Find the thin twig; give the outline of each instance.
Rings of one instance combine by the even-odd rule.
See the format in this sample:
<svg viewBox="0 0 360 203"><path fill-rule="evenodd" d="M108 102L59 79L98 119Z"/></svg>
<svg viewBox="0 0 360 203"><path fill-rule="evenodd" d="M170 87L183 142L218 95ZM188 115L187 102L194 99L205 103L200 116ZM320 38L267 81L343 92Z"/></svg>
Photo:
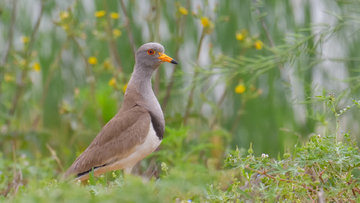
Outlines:
<svg viewBox="0 0 360 203"><path fill-rule="evenodd" d="M175 73L176 67L178 67L178 65L173 65L173 68L168 85L167 84L166 94L161 105L162 107L163 112L165 112L169 99L170 99L171 91L173 87L174 83ZM183 36L185 30L187 15L181 15L184 17L180 17L180 19L176 21L177 23L177 37L179 37ZM178 42L175 53L175 57L178 61L179 57L179 54L180 46L183 44ZM186 4L186 9L189 10L190 6L190 1L188 0Z"/></svg>
<svg viewBox="0 0 360 203"><path fill-rule="evenodd" d="M15 142L16 141L12 140L13 159L14 159L13 173L14 177L13 175L12 187L13 189L12 193L14 197L17 192L18 192L18 189L21 183L22 179L22 173L20 168L19 167L19 172L16 172L17 159L16 158L16 149Z"/></svg>
<svg viewBox="0 0 360 203"><path fill-rule="evenodd" d="M276 47L275 46L275 44L272 38L269 33L265 22L263 18L261 16L260 21L262 26L269 41L272 48ZM283 73L284 69L283 71L283 64L282 66L279 62L278 65L278 67L281 73ZM260 16L260 12L258 7L255 7L255 9L258 15ZM291 79L289 75L287 75L288 82L289 80L290 82L291 84ZM276 53L273 54L277 55ZM255 2L256 4L256 1L254 0ZM278 57L280 58L279 55ZM284 75L286 74L281 74Z"/></svg>
<svg viewBox="0 0 360 203"><path fill-rule="evenodd" d="M315 202L312 198L310 194L307 192L307 194L310 199L312 203L316 203Z"/></svg>
<svg viewBox="0 0 360 203"><path fill-rule="evenodd" d="M331 167L338 176L341 177L341 176L333 166L331 161L328 162Z"/></svg>
<svg viewBox="0 0 360 203"><path fill-rule="evenodd" d="M323 184L325 184L324 179L323 181L322 175L325 171L326 170L328 169L326 167L319 175L319 177Z"/></svg>
<svg viewBox="0 0 360 203"><path fill-rule="evenodd" d="M269 41L271 46L274 47L275 45L272 39L273 38L271 38L269 33L265 22L263 18L262 17L259 19L264 30ZM259 7L254 7L257 9L255 9L258 15L260 16L261 14L258 8Z"/></svg>
<svg viewBox="0 0 360 203"><path fill-rule="evenodd" d="M107 0L103 0L104 7L106 11L107 15L106 14L107 28L106 26L107 37L108 41L109 51L112 57L113 61L115 61L118 68L120 72L123 72L122 65L120 57L118 50L116 46L116 42L114 39L113 33L112 32L111 19L108 13L109 13L108 7L106 1ZM124 82L126 81L122 80L123 83L126 83Z"/></svg>
<svg viewBox="0 0 360 203"><path fill-rule="evenodd" d="M14 114L18 104L18 102L22 96L24 91L24 85L26 77L28 72L28 68L25 69L25 70L21 72L21 79L17 84L14 97L13 96L12 105L8 113L9 117L6 123L7 126L10 126L11 122L11 118ZM28 58L30 55L32 50L32 46L35 40L35 35L39 27L41 20L43 12L43 7L44 5L42 0L41 3L40 13L34 28L32 32L28 47L25 54L26 58L25 57L26 64L27 62L28 63ZM27 66L28 64L27 64L25 65Z"/></svg>
<svg viewBox="0 0 360 203"><path fill-rule="evenodd" d="M236 117L235 121L233 123L232 130L231 128L231 133L234 133L238 124L238 123L240 120L240 118L244 110L247 100L245 99L243 99L240 105L241 105L241 106Z"/></svg>
<svg viewBox="0 0 360 203"><path fill-rule="evenodd" d="M225 85L225 88L221 97L220 98L220 99L217 105L217 108L220 109L222 104L226 97L226 91L229 84L227 82ZM219 119L220 118L216 116L210 126L211 129L213 129L217 123ZM246 48L245 48L240 52L239 56L244 56L248 49Z"/></svg>
<svg viewBox="0 0 360 203"><path fill-rule="evenodd" d="M87 80L90 85L90 93L93 101L96 102L96 92L95 79L93 75L90 67L87 61L87 59L85 55L83 50L78 42L75 38L76 37L72 37L72 38L76 45L79 51L81 56L84 61L85 69ZM104 124L104 122L101 116L98 108L96 108L96 115L99 123L103 126Z"/></svg>
<svg viewBox="0 0 360 203"><path fill-rule="evenodd" d="M62 165L60 160L56 154L56 151L47 143L46 142L46 147L48 148L52 155L55 160L60 168L63 173L65 171L63 166Z"/></svg>
<svg viewBox="0 0 360 203"><path fill-rule="evenodd" d="M6 51L5 54L3 61L2 65L3 64L4 66L7 62L7 61L9 54L12 43L15 22L16 18L16 14L17 0L13 0L13 7L12 11L10 27L8 37L8 46Z"/></svg>
<svg viewBox="0 0 360 203"><path fill-rule="evenodd" d="M156 11L155 19L154 34L154 40L155 42L159 42L161 41L159 32L161 12L161 8L160 1L158 0L156 0L156 5L154 6ZM160 69L157 69L155 74L154 91L155 95L157 95L159 94L160 86L161 73Z"/></svg>
<svg viewBox="0 0 360 203"><path fill-rule="evenodd" d="M187 102L184 118L183 122L185 126L187 123L187 118L188 120L191 104L192 106L194 92L195 88L195 86L194 84L190 92L188 101ZM202 43L204 38L206 34L205 33L205 28L203 28L201 36L199 42L197 50L196 58L196 64L199 65L199 59ZM193 84L196 79L198 72L195 72L193 78L191 85L192 84Z"/></svg>
<svg viewBox="0 0 360 203"><path fill-rule="evenodd" d="M13 190L13 197L17 192L19 187L22 180L22 173L20 168L18 174L16 171L17 160L16 157L16 149L14 140L12 140L11 143L12 143L13 159L13 179L12 181L8 183L7 188L0 193L1 196L6 197L8 197L7 196L11 190L12 188Z"/></svg>
<svg viewBox="0 0 360 203"><path fill-rule="evenodd" d="M65 48L66 48L68 41L69 43L70 38L67 38L67 39L62 45L58 53L58 54L53 62L50 67L48 76L47 77L44 85L44 89L42 97L40 102L41 106L44 105L45 99L47 95L50 84L51 81L55 72L59 66L59 62L62 56L62 53Z"/></svg>
<svg viewBox="0 0 360 203"><path fill-rule="evenodd" d="M67 39L62 45L55 59L51 65L49 69L49 72L47 76L45 81L42 95L40 101L40 105L41 107L44 106L46 97L47 97L48 91L50 86L50 82L51 82L56 70L59 66L60 58L61 60L62 53L70 39L71 38L67 38ZM37 126L41 116L39 115L37 115L34 120L33 125L32 123L32 127L34 130Z"/></svg>
<svg viewBox="0 0 360 203"><path fill-rule="evenodd" d="M11 143L12 143L13 158L13 175L15 178L16 172L16 164L17 166L16 151L15 142L13 139Z"/></svg>
<svg viewBox="0 0 360 203"><path fill-rule="evenodd" d="M220 109L222 104L225 99L226 95L226 86L219 101L217 104L218 109ZM210 123L210 128L213 129L217 123L218 122L218 118L216 115L215 117L211 124Z"/></svg>
<svg viewBox="0 0 360 203"><path fill-rule="evenodd" d="M170 77L170 80L167 86L166 93L161 106L162 107L162 111L165 112L168 102L170 98L172 87L173 89L175 74L175 70L177 65L173 65L173 69L172 73ZM176 48L175 57L178 58L179 54L179 49L180 49L179 47L180 45Z"/></svg>
<svg viewBox="0 0 360 203"><path fill-rule="evenodd" d="M32 49L35 42L35 36L37 32L41 22L43 11L44 6L44 2L42 1L41 0L41 5L39 17L35 25L33 32L31 33L30 40L28 44L27 51L27 56L26 56L28 59L31 54Z"/></svg>
<svg viewBox="0 0 360 203"><path fill-rule="evenodd" d="M297 182L298 181L284 179L280 178L278 179L275 177L268 174L267 175L267 171L263 170L265 171L259 171L250 167L248 166L249 165L245 166L245 168L257 173L264 175L274 180L278 180L284 182L297 183L301 185L301 183Z"/></svg>
<svg viewBox="0 0 360 203"><path fill-rule="evenodd" d="M125 20L125 27L127 31L127 35L129 39L130 44L132 49L132 52L135 58L136 49L136 46L135 46L133 38L132 33L131 27L129 23L129 19L128 15L129 16L125 7L125 5L123 1L124 0L119 0L121 5L121 8L124 14Z"/></svg>

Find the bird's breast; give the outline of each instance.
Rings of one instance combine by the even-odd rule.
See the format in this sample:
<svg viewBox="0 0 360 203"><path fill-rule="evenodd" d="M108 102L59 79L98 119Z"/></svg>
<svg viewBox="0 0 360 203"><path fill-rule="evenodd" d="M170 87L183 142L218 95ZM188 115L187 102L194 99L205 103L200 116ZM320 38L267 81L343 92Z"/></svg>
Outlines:
<svg viewBox="0 0 360 203"><path fill-rule="evenodd" d="M153 127L153 125L150 121L149 130L147 136L146 135L145 140L143 143L136 146L133 153L126 157L109 166L109 171L114 170L116 170L124 168L131 168L138 162L150 154L158 148L161 142L161 141L157 135L156 132Z"/></svg>

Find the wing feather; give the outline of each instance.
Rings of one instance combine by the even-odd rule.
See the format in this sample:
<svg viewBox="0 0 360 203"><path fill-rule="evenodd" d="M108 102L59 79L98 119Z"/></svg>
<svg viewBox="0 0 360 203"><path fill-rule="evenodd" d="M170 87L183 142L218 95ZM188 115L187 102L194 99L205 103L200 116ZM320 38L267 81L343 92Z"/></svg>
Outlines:
<svg viewBox="0 0 360 203"><path fill-rule="evenodd" d="M151 119L149 112L142 107L136 105L134 107L122 112L121 111L106 124L89 146L74 162L69 168L65 174L66 177L72 174L78 175L86 173L93 168L100 167L113 163L126 157L134 151L136 146L142 144L145 140L149 130L149 126Z"/></svg>

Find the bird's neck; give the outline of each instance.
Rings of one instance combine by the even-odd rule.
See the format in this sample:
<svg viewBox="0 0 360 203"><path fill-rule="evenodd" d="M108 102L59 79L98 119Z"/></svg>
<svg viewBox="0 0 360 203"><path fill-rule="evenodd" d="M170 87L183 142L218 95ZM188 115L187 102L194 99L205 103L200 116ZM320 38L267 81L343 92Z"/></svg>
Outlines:
<svg viewBox="0 0 360 203"><path fill-rule="evenodd" d="M153 91L151 81L151 77L154 70L145 67L137 68L135 64L134 70L127 87L124 99L123 105L133 105L135 104L143 107L148 110L158 114L162 116L162 111L159 103ZM129 108L128 106L123 108Z"/></svg>
<svg viewBox="0 0 360 203"><path fill-rule="evenodd" d="M154 72L151 68L147 68L141 67L143 68L137 68L137 64L135 64L134 70L131 77L127 88L132 91L134 91L138 94L141 94L142 96L146 96L150 93L154 94L153 93L151 81L152 73Z"/></svg>
<svg viewBox="0 0 360 203"><path fill-rule="evenodd" d="M151 81L151 76L154 71L150 69L144 69L144 67L138 68L135 66L134 70L129 82L125 93L124 100L123 104L119 112L120 114L124 110L134 107L136 105L140 106L146 109L151 114L152 118L156 120L157 124L164 130L165 123L163 113L159 103L153 91Z"/></svg>

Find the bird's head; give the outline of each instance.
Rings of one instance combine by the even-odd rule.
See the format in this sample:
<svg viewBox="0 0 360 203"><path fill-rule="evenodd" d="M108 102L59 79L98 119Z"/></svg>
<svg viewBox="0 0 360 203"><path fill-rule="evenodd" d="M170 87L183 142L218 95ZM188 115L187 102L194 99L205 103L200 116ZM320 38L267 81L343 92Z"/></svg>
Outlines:
<svg viewBox="0 0 360 203"><path fill-rule="evenodd" d="M136 63L142 67L146 67L154 69L154 70L159 67L159 65L163 62L168 62L174 64L178 64L178 62L165 54L165 50L163 46L161 44L157 43L146 43L140 47L136 53Z"/></svg>

